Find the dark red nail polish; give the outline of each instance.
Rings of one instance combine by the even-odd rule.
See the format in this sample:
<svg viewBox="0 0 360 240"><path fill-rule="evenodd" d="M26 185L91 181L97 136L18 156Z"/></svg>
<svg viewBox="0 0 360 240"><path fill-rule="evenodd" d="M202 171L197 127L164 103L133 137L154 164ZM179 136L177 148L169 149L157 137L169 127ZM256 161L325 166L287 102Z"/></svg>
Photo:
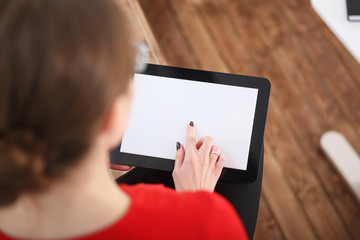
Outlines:
<svg viewBox="0 0 360 240"><path fill-rule="evenodd" d="M190 123L191 128L192 127L194 127L194 124L192 120Z"/></svg>
<svg viewBox="0 0 360 240"><path fill-rule="evenodd" d="M180 148L180 143L178 141L176 144L176 149L179 150Z"/></svg>

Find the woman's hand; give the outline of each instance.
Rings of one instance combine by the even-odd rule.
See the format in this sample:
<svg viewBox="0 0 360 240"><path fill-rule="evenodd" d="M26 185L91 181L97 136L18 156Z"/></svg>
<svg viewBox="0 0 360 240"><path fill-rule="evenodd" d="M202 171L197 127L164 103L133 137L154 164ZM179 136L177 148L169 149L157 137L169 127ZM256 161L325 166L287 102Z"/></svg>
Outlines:
<svg viewBox="0 0 360 240"><path fill-rule="evenodd" d="M115 164L110 162L110 168L114 170L127 171L131 169L131 166L125 165Z"/></svg>
<svg viewBox="0 0 360 240"><path fill-rule="evenodd" d="M195 129L192 121L187 127L186 152L181 144L177 142L177 151L174 169L172 175L174 180L175 188L178 192L185 191L196 191L203 190L213 192L225 163L225 158L220 153L220 148L217 146L213 146L213 141L212 137L205 137L196 142L195 137Z"/></svg>

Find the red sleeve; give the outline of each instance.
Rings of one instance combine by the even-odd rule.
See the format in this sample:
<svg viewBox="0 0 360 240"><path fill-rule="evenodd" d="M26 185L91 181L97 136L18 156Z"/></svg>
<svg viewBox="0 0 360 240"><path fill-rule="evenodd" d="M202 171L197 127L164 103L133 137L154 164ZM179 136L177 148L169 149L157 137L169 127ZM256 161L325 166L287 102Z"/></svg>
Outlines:
<svg viewBox="0 0 360 240"><path fill-rule="evenodd" d="M161 230L164 235L172 233L178 233L171 239L181 239L182 236L187 239L247 239L247 234L238 215L230 203L223 197L217 193L201 192L189 192L179 193L172 189L167 188L162 185L138 184L134 186L129 186L123 185L122 189L127 192L135 202L141 206L142 210L150 207L153 211L150 218L146 219L147 214L137 212L134 216L139 224L139 215L142 215L142 220L161 223ZM186 235L183 230L192 232L192 234ZM144 229L146 232L150 229ZM155 215L157 219L153 219Z"/></svg>
<svg viewBox="0 0 360 240"><path fill-rule="evenodd" d="M240 219L237 213L231 204L226 200L222 197L221 201L219 198L218 206L219 210L217 214L219 216L220 214L219 221L221 219L225 220L220 222L219 224L220 221L216 224L218 228L222 228L222 233L220 229L219 232L219 236L227 236L227 237L223 239L230 239L232 235L233 236L238 236L238 239L248 239L247 236L246 232Z"/></svg>
<svg viewBox="0 0 360 240"><path fill-rule="evenodd" d="M200 214L202 214L205 221L204 224L206 229L208 229L209 239L247 239L247 235L242 223L238 215L233 207L225 198L220 195L216 193L202 192L192 193L194 198L198 198L197 202L201 211Z"/></svg>

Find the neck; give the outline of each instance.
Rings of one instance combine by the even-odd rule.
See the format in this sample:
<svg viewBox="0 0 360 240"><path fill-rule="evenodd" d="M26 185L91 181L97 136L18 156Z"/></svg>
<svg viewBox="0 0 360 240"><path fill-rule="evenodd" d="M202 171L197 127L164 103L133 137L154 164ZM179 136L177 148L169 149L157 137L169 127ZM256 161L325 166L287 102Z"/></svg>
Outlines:
<svg viewBox="0 0 360 240"><path fill-rule="evenodd" d="M79 165L70 170L65 178L54 184L46 192L39 194L30 194L21 196L14 204L0 210L0 228L3 232L15 237L38 238L65 238L83 235L106 227L110 225L125 214L130 204L130 200L126 194L120 190L110 176L108 168L107 150L98 143L81 161Z"/></svg>

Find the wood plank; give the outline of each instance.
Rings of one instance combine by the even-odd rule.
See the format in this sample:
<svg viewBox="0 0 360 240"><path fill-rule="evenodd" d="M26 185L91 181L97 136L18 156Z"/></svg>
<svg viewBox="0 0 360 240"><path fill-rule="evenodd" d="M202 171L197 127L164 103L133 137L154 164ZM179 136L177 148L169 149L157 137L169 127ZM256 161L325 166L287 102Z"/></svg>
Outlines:
<svg viewBox="0 0 360 240"><path fill-rule="evenodd" d="M150 57L149 61L150 63L166 65L167 64L153 33L147 21L143 11L138 1L136 0L127 0L131 9L133 13L134 22L135 22L138 27L138 31L140 31L149 48L150 53Z"/></svg>
<svg viewBox="0 0 360 240"><path fill-rule="evenodd" d="M157 43L154 38L151 38L152 32L148 26L147 22L141 19L142 9L137 7L138 4L132 0L114 0L123 11L126 16L130 26L132 36L131 36L134 41L138 42L142 42L146 44L149 48L149 62L160 62L163 60L158 58L162 55L157 53Z"/></svg>
<svg viewBox="0 0 360 240"><path fill-rule="evenodd" d="M308 62L301 50L296 52L294 57L293 55L282 60L282 65L289 63L297 67L287 67L293 71L288 76L294 79L303 79L297 82L298 87L308 86L304 91L303 99L310 98L309 103L309 107L319 106L313 109L313 113L318 111L320 114L318 127L314 128L312 132L313 137L308 139L311 141L302 141L305 146L304 150L309 154L314 156L315 161L311 161L315 170L321 179L328 193L335 204L339 213L354 236L359 236L359 206L346 189L343 183L328 162L328 161L322 158L316 158L316 155L319 155L318 149L319 145L319 138L324 131L331 128L336 129L344 133L358 149L360 140L349 122L344 119L343 115L336 101L332 95L325 91L326 87L321 81L316 80L320 78L316 73L315 69L310 67ZM282 52L283 57L292 53L291 49L297 49L296 43L292 46L288 45ZM291 29L285 29L285 33L291 31ZM286 43L291 43L288 37ZM295 56L299 59L294 62ZM306 92L312 93L304 96ZM265 18L270 19L265 13ZM265 9L271 9L271 5ZM274 5L274 9L279 10ZM279 27L279 22L275 24ZM323 127L327 128L322 131ZM281 58L280 54L277 58ZM265 21L268 23L272 21Z"/></svg>
<svg viewBox="0 0 360 240"><path fill-rule="evenodd" d="M161 46L163 55L168 62L169 65L175 65L170 61L173 59L177 59L177 66L188 67L199 67L194 58L189 58L193 53L191 49L184 41L181 34L178 29L177 25L172 16L172 14L163 0L152 0L154 1L138 0L143 10L146 14L146 17L153 32L157 40L159 46Z"/></svg>
<svg viewBox="0 0 360 240"><path fill-rule="evenodd" d="M238 30L245 29L249 31L238 34L242 36L243 41L247 41L247 36L251 36L248 40L247 44L248 53L253 57L255 62L261 64L263 61L263 66L257 68L261 70L257 73L263 76L269 76L273 83L273 92L272 97L273 99L278 97L280 100L280 105L284 107L287 111L283 111L277 118L283 118L283 115L288 115L290 119L294 114L298 116L300 115L298 110L302 109L308 114L308 110L300 99L298 94L292 85L288 82L283 80L287 78L285 78L278 65L274 64L276 61L270 50L256 36L257 32L251 32L250 29L256 29L252 22L248 22L248 26L239 24L233 29L234 33ZM316 225L316 229L326 236L348 236L341 221L333 208L315 175L310 167L305 165L307 170L309 171L310 177L302 180L308 183L311 187L315 189L315 193L328 208L322 208L311 202L311 196L306 194L300 195L306 211L311 217L311 221ZM298 193L310 191L307 189L303 189L303 185L298 182L296 178L292 177L292 183ZM313 119L305 119L305 116L300 116L295 123L299 126L305 122L313 125L314 127ZM288 135L295 147L298 144L292 133ZM217 2L215 1L207 1L203 4L213 4L215 9L222 8L216 6ZM322 215L332 216L329 219L323 220ZM331 226L335 226L332 229L333 233L327 229ZM282 161L286 161L287 158L283 154ZM289 99L294 99L291 105L290 106ZM276 89L287 89L287 91L280 91ZM250 19L249 14L247 14L245 18ZM219 19L213 19L213 21L219 22ZM297 147L299 154L302 150ZM250 13L249 9L247 9L247 13ZM301 159L297 158L301 164ZM228 16L224 13L224 17ZM241 14L237 14L237 16L241 16Z"/></svg>
<svg viewBox="0 0 360 240"><path fill-rule="evenodd" d="M278 221L286 239L315 239L317 238L307 218L299 206L300 204L294 192L284 180L284 174L279 164L275 159L275 157L269 148L265 147L266 163L264 163L264 171L263 192L270 205L272 210Z"/></svg>
<svg viewBox="0 0 360 240"><path fill-rule="evenodd" d="M310 158L299 146L292 132L284 129L289 127L286 122L282 119L282 115L276 105L271 104L270 107L274 110L268 114L268 128L265 136L265 140L274 152L274 155L283 168L287 179L296 195L298 200L301 204L313 229L321 238L338 239L349 239L350 237L348 232L342 221L323 188L311 166L308 165L307 161L314 161L316 158Z"/></svg>
<svg viewBox="0 0 360 240"><path fill-rule="evenodd" d="M303 140L300 142L305 143L306 147L303 151L307 152L314 161L310 161L310 163L319 162L321 163L313 166L316 171L320 165L325 165L326 167L324 172L324 166L314 173L319 173L323 175L324 183L331 187L332 186L340 186L329 180L338 176L333 171L326 160L322 157L318 151L318 139L322 133L323 125L326 126L323 122L318 122L315 128L298 128L301 126L301 122L298 123L294 127L296 134L300 135L299 139L309 139L305 141ZM307 63L306 59L299 60L301 62L292 63L293 58L301 56L301 53L295 51L295 56L291 58L282 59L281 63L282 67L285 66L285 70L287 77L293 79L298 77L304 81L307 79L311 79L310 84L304 84L304 82L299 81L297 86L310 86L307 90L302 93L302 99L307 102L308 107L312 108L317 103L316 99L309 101L308 97L319 97L319 94L315 90L322 89L321 86L317 87L313 87L314 76L302 76L302 72L308 73L301 68L301 63ZM272 48L277 50L274 51L277 59L281 57L278 53L278 49L280 49L291 40L291 36L284 36L284 33L292 32L288 29L282 29L281 22L277 21L273 22L272 26L268 26L272 21L273 17L265 12L266 10L274 12L279 11L273 9L262 2L254 1L251 5L252 8L261 11L261 16L267 19L265 29L276 29L276 32L270 33L272 32L266 31L267 35L263 37L264 41L271 39L276 46L269 46ZM297 46L292 46L282 51L283 55L293 53ZM349 129L347 125L343 125L347 128L341 128L355 138L352 129ZM355 210L348 219L353 219L357 213L359 208L354 207L351 211ZM320 109L313 109L311 114L316 116L315 120L320 118L317 113ZM344 199L338 202L344 207L349 206ZM329 101L329 98L324 98L324 93L322 97L320 94L320 102ZM324 122L329 116L329 112L324 112ZM338 198L347 198L346 194L338 196ZM334 105L330 100L330 106L336 106L336 104ZM298 71L288 71L291 70L296 70L300 68L302 70ZM355 204L352 199L350 206ZM343 118L338 118L337 121L339 121ZM310 148L312 153L308 153ZM334 112L339 113L338 109ZM281 16L281 14L277 14L276 16ZM315 133L315 137L311 136ZM311 93L306 95L306 92ZM341 187L346 190L344 186ZM337 116L341 116L338 113ZM297 132L296 129L300 129ZM273 35L269 38L272 33Z"/></svg>
<svg viewBox="0 0 360 240"><path fill-rule="evenodd" d="M277 9L282 9L287 19L287 23L293 28L294 32L298 34L299 42L299 46L308 56L309 60L323 80L323 83L327 85L341 107L345 115L351 122L356 132L360 135L360 129L359 125L360 121L360 93L360 87L356 80L353 79L344 66L344 63L339 59L334 51L331 51L331 45L323 35L321 31L318 31L316 23L306 9L302 0L298 0L294 1L293 5L289 5L285 0L276 0ZM302 28L296 27L300 25L304 27ZM308 1L306 4L310 4Z"/></svg>
<svg viewBox="0 0 360 240"><path fill-rule="evenodd" d="M216 5L210 4L209 1L200 1L196 3L197 11L200 17L204 23L215 42L217 48L218 48L224 62L233 73L248 75L253 75L256 71L256 66L253 61L251 54L247 50L244 45L241 38L238 37L238 32L234 31L232 27L228 18L221 17L224 15L223 9L219 9Z"/></svg>
<svg viewBox="0 0 360 240"><path fill-rule="evenodd" d="M179 30L183 32L184 38L192 48L194 53L193 57L196 58L200 69L207 70L224 72L228 72L228 70L221 59L221 56L206 28L200 20L197 15L196 8L192 7L193 6L186 1L180 0L175 0L171 1L166 1L169 7L172 11L172 15L176 18L179 23Z"/></svg>
<svg viewBox="0 0 360 240"><path fill-rule="evenodd" d="M279 226L280 227L278 223L273 217L269 207L267 201L264 197L264 195L262 195L260 200L259 213L257 225L255 231L254 239L257 240L264 239L279 240L284 239L283 233L279 230Z"/></svg>
<svg viewBox="0 0 360 240"><path fill-rule="evenodd" d="M340 41L323 21L317 14L309 3L305 1L300 1L302 2L298 2L299 6L305 9L316 24L316 28L321 32L326 40L331 44L334 51L338 56L341 62L343 62L345 67L347 71L357 83L359 86L360 82L360 64L356 60Z"/></svg>
<svg viewBox="0 0 360 240"><path fill-rule="evenodd" d="M331 106L332 112L327 112L315 107L316 103L315 100L313 106L315 111L317 110L321 115L322 123L323 127L317 127L312 133L312 137L307 140L309 141L302 141L302 145L309 156L313 156L313 161L311 161L314 170L317 174L326 190L330 198L335 205L337 210L342 217L347 226L353 226L349 228L355 237L359 232L359 220L357 220L360 213L360 209L352 195L348 192L344 183L335 172L333 168L329 163L328 160L322 157L322 153L319 152L319 139L322 133L329 129L335 129L352 138L352 143L355 144L359 142L359 140L353 129L351 128L349 123L345 121L338 110L334 110L336 104ZM326 105L331 104L332 100L325 98L323 99L327 101ZM287 57L286 62L292 62ZM314 90L314 89L309 89L309 91ZM314 97L314 94L310 95ZM305 129L301 129L302 132Z"/></svg>

